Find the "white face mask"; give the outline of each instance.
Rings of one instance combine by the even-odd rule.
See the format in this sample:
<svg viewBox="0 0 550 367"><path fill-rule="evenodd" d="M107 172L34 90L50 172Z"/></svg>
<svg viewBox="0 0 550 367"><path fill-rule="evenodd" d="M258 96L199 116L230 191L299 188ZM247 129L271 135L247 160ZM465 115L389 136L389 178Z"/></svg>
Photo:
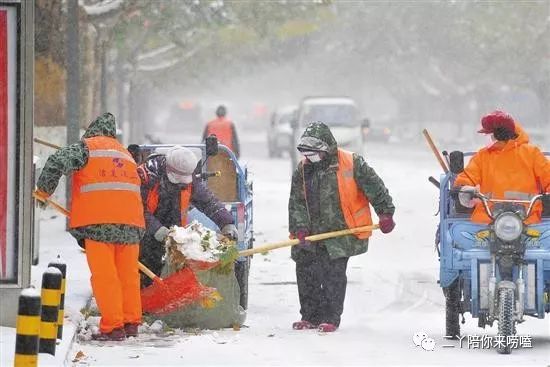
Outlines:
<svg viewBox="0 0 550 367"><path fill-rule="evenodd" d="M322 161L319 153L307 152L304 154L303 152L302 155L311 162L314 163Z"/></svg>

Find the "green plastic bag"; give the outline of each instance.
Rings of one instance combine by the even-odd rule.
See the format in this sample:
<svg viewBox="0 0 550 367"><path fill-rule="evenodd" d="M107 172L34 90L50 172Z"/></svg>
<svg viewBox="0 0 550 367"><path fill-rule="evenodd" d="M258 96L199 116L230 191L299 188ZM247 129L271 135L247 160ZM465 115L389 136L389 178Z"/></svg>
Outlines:
<svg viewBox="0 0 550 367"><path fill-rule="evenodd" d="M214 303L214 308L205 308L199 303L187 306L181 309L158 318L162 320L170 327L175 328L185 328L218 329L242 326L246 318L246 311L240 306L240 288L234 270L224 273L215 268L211 270L196 272L197 277L203 285L217 289L222 299ZM164 278L172 273L169 267L165 266L162 275Z"/></svg>

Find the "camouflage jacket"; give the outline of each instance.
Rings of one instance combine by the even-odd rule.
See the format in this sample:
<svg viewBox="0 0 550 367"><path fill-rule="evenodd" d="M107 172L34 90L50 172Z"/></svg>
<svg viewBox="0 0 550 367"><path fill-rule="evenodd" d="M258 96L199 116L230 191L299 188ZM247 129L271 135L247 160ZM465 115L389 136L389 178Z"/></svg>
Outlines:
<svg viewBox="0 0 550 367"><path fill-rule="evenodd" d="M88 149L84 142L81 141L60 149L48 158L37 183L37 188L49 194L53 194L58 185L60 179L62 175L69 175L74 171L79 170L87 164L89 155ZM75 228L69 231L77 240L82 247L84 239L91 239L97 241L111 243L134 244L138 244L144 233L143 229L129 225L115 224L101 224ZM96 136L107 136L116 138L116 128L114 116L109 113L104 113L91 123L82 138L88 138ZM108 210L108 203L105 203L106 210Z"/></svg>
<svg viewBox="0 0 550 367"><path fill-rule="evenodd" d="M289 233L294 233L301 228L307 229L310 234L315 234L348 228L341 209L336 172L338 168L337 145L335 139L327 126L321 123L315 123L309 125L302 137L313 137L324 143L324 146L328 146L328 157L317 163L305 162L300 162L293 175L289 203ZM373 168L369 166L361 156L354 154L354 179L367 197L376 214L393 214L395 210L391 197L381 178L377 175ZM303 256L307 256L308 252L315 251L315 246L326 246L331 258L347 257L365 253L368 248L368 240L361 240L354 236L346 236L322 241L309 248L299 247L292 247L292 258L297 261Z"/></svg>

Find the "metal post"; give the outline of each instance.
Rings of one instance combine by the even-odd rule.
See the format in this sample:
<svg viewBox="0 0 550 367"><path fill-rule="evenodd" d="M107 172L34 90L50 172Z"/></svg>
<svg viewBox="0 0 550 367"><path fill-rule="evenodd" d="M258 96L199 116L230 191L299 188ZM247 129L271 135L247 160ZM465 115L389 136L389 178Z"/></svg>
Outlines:
<svg viewBox="0 0 550 367"><path fill-rule="evenodd" d="M66 93L66 114L67 136L67 146L77 142L79 138L80 116L80 60L79 37L79 16L78 18L79 9L78 0L67 0L67 28L66 32L67 46L66 51L67 70ZM66 207L70 208L71 190L70 180L67 176L66 187Z"/></svg>
<svg viewBox="0 0 550 367"><path fill-rule="evenodd" d="M66 286L66 276L67 268L66 264L61 259L59 255L55 261L49 263L48 266L49 267L57 268L61 272L62 276L62 281L61 285L60 298L58 313L58 317L57 324L58 324L57 339L62 339L63 332L64 318L64 309Z"/></svg>
<svg viewBox="0 0 550 367"><path fill-rule="evenodd" d="M57 325L59 307L62 282L63 277L61 271L56 268L50 267L43 273L41 296L42 303L41 310L40 337L39 344L39 353L45 353L55 355L56 347L56 341L58 333L58 323Z"/></svg>
<svg viewBox="0 0 550 367"><path fill-rule="evenodd" d="M40 294L35 288L27 288L22 291L19 297L19 301L16 331L16 341L14 363L14 367L36 367L38 363L39 335L40 323L41 301Z"/></svg>

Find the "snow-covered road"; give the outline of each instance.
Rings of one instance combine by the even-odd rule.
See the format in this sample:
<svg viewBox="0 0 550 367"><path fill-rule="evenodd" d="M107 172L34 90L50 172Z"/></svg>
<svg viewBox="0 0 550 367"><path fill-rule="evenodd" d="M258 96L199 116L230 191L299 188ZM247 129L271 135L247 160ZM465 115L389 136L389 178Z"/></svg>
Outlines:
<svg viewBox="0 0 550 367"><path fill-rule="evenodd" d="M75 344L72 355L81 350L88 358L82 361L91 366L118 365L170 366L175 365L496 365L545 365L550 363L550 331L548 320L529 320L518 328L520 335L532 335L533 349L515 350L511 356L498 355L494 350L468 349L466 338L461 349L458 342L449 342L444 339L444 312L442 292L437 284L438 264L433 244L437 206L437 191L427 180L427 176L439 174L437 163L427 151L388 145L374 145L366 152L367 159L385 181L397 205L396 230L388 236L377 233L373 236L368 254L350 259L348 270L348 289L341 327L336 333L328 335L312 331L296 331L291 329L291 323L299 319L299 308L293 263L288 248L253 257L250 279L249 310L245 328L239 330L205 331L198 335L184 335L171 345L163 348L137 346L101 348ZM256 245L287 238L287 205L290 175L289 165L286 159L268 160L260 149L261 144L251 144L244 153L254 177L254 185ZM436 340L436 350L429 352L413 345L412 336L416 331L423 331ZM468 318L463 328L465 335L495 335L497 331L477 329L477 322Z"/></svg>
<svg viewBox="0 0 550 367"><path fill-rule="evenodd" d="M386 183L397 206L395 231L388 235L373 234L368 254L352 258L348 267L348 288L341 328L333 334L320 334L316 331L296 331L291 329L291 323L299 319L299 308L293 263L288 249L280 249L266 255L256 255L253 259L250 280L248 318L242 330L203 331L199 334L184 334L158 346L145 346L134 342L97 346L76 343L69 353L68 366L95 366L268 365L512 365L550 366L550 319L540 320L529 319L517 328L519 335L531 335L533 348L516 350L509 356L498 355L495 350L469 349L465 338L460 346L458 341L447 342L444 338L444 309L442 292L437 284L438 264L433 242L437 219L434 215L437 210L437 191L427 180L428 175L439 175L438 164L425 148L414 149L392 145L370 145L365 156ZM267 160L261 140L251 142L244 153L254 177L254 189L256 246L287 238L287 205L290 176L289 164L286 159ZM424 331L436 341L435 350L430 352L414 345L411 337L417 331ZM465 335L496 335L496 329L481 329L467 316L463 331ZM70 362L79 351L84 354L77 360Z"/></svg>

